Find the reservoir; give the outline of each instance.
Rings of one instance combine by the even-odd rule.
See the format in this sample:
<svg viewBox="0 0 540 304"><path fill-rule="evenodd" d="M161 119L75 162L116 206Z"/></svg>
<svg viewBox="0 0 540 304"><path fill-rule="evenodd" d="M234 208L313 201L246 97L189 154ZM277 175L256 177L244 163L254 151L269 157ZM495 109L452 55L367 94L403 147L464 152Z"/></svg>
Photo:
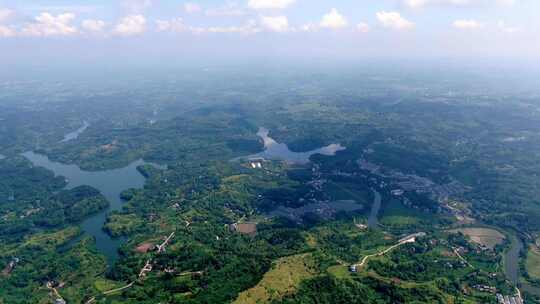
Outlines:
<svg viewBox="0 0 540 304"><path fill-rule="evenodd" d="M79 135L85 131L90 125L88 122L84 121L83 126L82 126L78 129L72 132L65 135L63 140L60 142L67 142L75 139L79 137Z"/></svg>
<svg viewBox="0 0 540 304"><path fill-rule="evenodd" d="M122 201L120 198L120 193L125 190L131 188L143 188L146 179L138 172L137 167L146 164L143 160L138 160L123 168L93 172L81 170L77 165L67 165L51 161L45 156L31 152L27 152L22 154L36 166L44 167L52 171L58 176L62 176L66 178L68 183L65 189L71 189L78 186L87 185L92 187L100 191L111 204L108 208L97 213L84 220L80 225L82 229L85 233L94 237L96 241L97 248L102 254L106 256L109 265L112 265L118 256L117 250L124 241L120 238L114 239L102 230L108 214L113 211L122 209Z"/></svg>
<svg viewBox="0 0 540 304"><path fill-rule="evenodd" d="M290 150L286 144L277 142L269 136L269 130L265 128L261 127L257 134L264 142L264 151L253 155L250 155L249 158L264 157L262 158L273 160L283 160L292 164L305 164L309 162L309 158L313 155L318 154L333 156L339 151L347 149L339 144L332 144L328 146L305 152L294 152Z"/></svg>

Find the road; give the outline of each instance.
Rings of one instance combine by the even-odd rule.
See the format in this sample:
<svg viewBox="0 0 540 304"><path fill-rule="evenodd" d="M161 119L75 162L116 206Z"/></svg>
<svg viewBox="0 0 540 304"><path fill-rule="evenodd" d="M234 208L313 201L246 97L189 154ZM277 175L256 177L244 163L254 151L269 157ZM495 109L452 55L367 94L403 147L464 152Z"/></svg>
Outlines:
<svg viewBox="0 0 540 304"><path fill-rule="evenodd" d="M146 261L146 262L142 269L140 271L138 276L138 280L140 280L144 279L145 275L152 270L152 260L150 259ZM157 246L158 249L157 254L163 253L165 251L166 247L170 241L175 235L175 232L171 232L171 233L164 241L164 242ZM133 281L128 284L122 287L107 291L103 292L102 295L107 295L125 290L130 288L134 285L135 281ZM86 304L90 304L95 302L96 298L97 297L93 297L84 303Z"/></svg>
<svg viewBox="0 0 540 304"><path fill-rule="evenodd" d="M459 252L458 252L456 248L453 248L454 253L458 256L458 258L468 265L470 267L474 269L474 266L469 263L465 258L461 256Z"/></svg>
<svg viewBox="0 0 540 304"><path fill-rule="evenodd" d="M385 255L385 254L402 245L409 243L413 243L416 241L416 237L423 235L425 235L422 233L415 233L417 234L413 234L401 239L398 243L387 248L377 253L365 256L361 261L360 263L352 265L358 268L359 267L363 267L365 263L366 263L368 259L373 257Z"/></svg>

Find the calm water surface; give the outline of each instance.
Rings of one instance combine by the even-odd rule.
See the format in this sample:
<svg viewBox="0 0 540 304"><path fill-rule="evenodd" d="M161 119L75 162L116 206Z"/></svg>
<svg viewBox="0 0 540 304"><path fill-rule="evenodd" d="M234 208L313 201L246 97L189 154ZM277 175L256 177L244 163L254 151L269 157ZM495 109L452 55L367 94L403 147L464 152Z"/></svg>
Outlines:
<svg viewBox="0 0 540 304"><path fill-rule="evenodd" d="M110 204L108 208L88 218L81 223L82 230L96 239L96 245L99 251L106 256L109 264L112 265L118 256L117 250L125 240L120 238L113 239L107 234L102 229L107 216L111 211L120 210L122 207L122 201L120 198L120 193L125 190L131 188L142 188L145 182L145 178L135 169L139 166L146 164L143 160L139 160L123 168L94 172L84 171L75 165L67 165L51 161L47 156L42 155L31 152L27 152L22 155L29 160L35 165L46 168L54 172L58 176L62 176L66 178L68 182L66 189L71 189L78 186L87 185L99 190L106 198Z"/></svg>
<svg viewBox="0 0 540 304"><path fill-rule="evenodd" d="M292 152L285 143L277 143L274 139L269 136L269 130L261 127L257 134L264 142L264 151L256 154L250 155L249 158L261 157L274 160L276 159L280 160L284 160L287 162L297 164L304 164L309 162L309 159L312 155L317 154L332 156L339 151L347 149L339 144L333 144L317 149L305 152Z"/></svg>
<svg viewBox="0 0 540 304"><path fill-rule="evenodd" d="M518 285L520 282L520 274L519 267L520 257L519 253L524 247L523 243L514 233L509 231L510 238L511 242L511 248L505 253L504 258L504 271L505 275L509 281L511 281L514 285ZM540 296L540 288L531 285L523 279L521 282L521 289L535 295Z"/></svg>
<svg viewBox="0 0 540 304"><path fill-rule="evenodd" d="M519 254L522 248L523 248L523 244L520 239L516 237L513 233L510 233L511 241L511 248L505 253L504 258L504 272L508 280L512 282L513 284L517 285L519 281Z"/></svg>

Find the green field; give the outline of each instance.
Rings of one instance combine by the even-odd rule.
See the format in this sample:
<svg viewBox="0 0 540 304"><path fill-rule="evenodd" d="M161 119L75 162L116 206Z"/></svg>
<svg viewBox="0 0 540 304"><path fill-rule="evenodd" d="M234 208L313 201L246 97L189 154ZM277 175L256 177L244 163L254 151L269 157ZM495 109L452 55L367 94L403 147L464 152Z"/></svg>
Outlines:
<svg viewBox="0 0 540 304"><path fill-rule="evenodd" d="M505 237L502 233L494 229L484 228L463 228L454 230L450 232L460 232L469 237L473 243L476 243L487 247L493 249L496 245L500 244L504 241Z"/></svg>
<svg viewBox="0 0 540 304"><path fill-rule="evenodd" d="M527 253L526 268L528 273L532 279L536 279L536 280L540 279L540 250L537 246L531 245Z"/></svg>

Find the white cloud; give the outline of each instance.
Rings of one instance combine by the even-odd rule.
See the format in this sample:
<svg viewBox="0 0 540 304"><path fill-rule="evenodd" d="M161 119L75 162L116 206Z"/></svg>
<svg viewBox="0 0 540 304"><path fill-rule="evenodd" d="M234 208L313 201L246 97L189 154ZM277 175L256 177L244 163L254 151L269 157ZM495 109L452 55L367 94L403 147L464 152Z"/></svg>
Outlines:
<svg viewBox="0 0 540 304"><path fill-rule="evenodd" d="M483 24L475 20L470 19L466 20L467 19L460 19L462 20L457 20L453 22L453 26L458 29L477 29L483 27Z"/></svg>
<svg viewBox="0 0 540 304"><path fill-rule="evenodd" d="M77 33L77 28L70 23L75 19L75 15L72 13L67 13L61 14L54 16L49 13L45 12L34 18L36 22L25 25L22 30L23 35L34 36L43 36L66 35L71 35Z"/></svg>
<svg viewBox="0 0 540 304"><path fill-rule="evenodd" d="M14 11L6 8L0 8L0 22L6 21L8 19L14 15Z"/></svg>
<svg viewBox="0 0 540 304"><path fill-rule="evenodd" d="M242 8L238 6L239 5L235 2L227 2L225 6L221 7L207 9L204 15L213 17L216 16L220 17L225 16L242 16L246 15L246 11Z"/></svg>
<svg viewBox="0 0 540 304"><path fill-rule="evenodd" d="M236 8L216 8L212 9L208 9L205 11L205 15L211 17L228 17L243 16L247 13L244 10Z"/></svg>
<svg viewBox="0 0 540 304"><path fill-rule="evenodd" d="M319 30L320 28L321 27L317 24L311 23L307 23L309 24L305 24L301 26L300 26L299 30L301 31L308 32L314 32Z"/></svg>
<svg viewBox="0 0 540 304"><path fill-rule="evenodd" d="M412 8L419 8L427 6L441 5L445 5L462 6L470 5L471 3L478 2L477 0L403 0L404 4L409 7Z"/></svg>
<svg viewBox="0 0 540 304"><path fill-rule="evenodd" d="M356 27L357 31L358 31L362 33L366 33L370 31L370 26L367 24L362 22L358 24L357 25Z"/></svg>
<svg viewBox="0 0 540 304"><path fill-rule="evenodd" d="M115 33L121 35L128 36L140 34L144 32L146 28L146 20L144 16L140 15L131 15L123 18L120 21L116 26L114 30Z"/></svg>
<svg viewBox="0 0 540 304"><path fill-rule="evenodd" d="M289 25L288 18L285 16L263 16L259 19L261 20L261 24L265 29L276 32L284 32L289 30Z"/></svg>
<svg viewBox="0 0 540 304"><path fill-rule="evenodd" d="M241 26L221 26L201 27L197 27L189 26L185 24L182 18L178 18L170 20L156 20L156 27L158 32L177 32L175 33L185 32L195 34L220 33L230 33L251 34L256 33L261 31L257 24L256 20L250 20L245 24Z"/></svg>
<svg viewBox="0 0 540 304"><path fill-rule="evenodd" d="M459 7L474 6L483 6L492 5L511 6L515 4L518 0L402 0L402 2L405 6L416 9L417 8L421 8L429 6L455 6Z"/></svg>
<svg viewBox="0 0 540 304"><path fill-rule="evenodd" d="M173 32L182 32L188 29L188 28L184 23L182 18L175 18L177 19L167 20L157 20L156 23L157 31L160 32L172 31Z"/></svg>
<svg viewBox="0 0 540 304"><path fill-rule="evenodd" d="M151 0L122 0L121 4L124 9L126 10L131 14L138 14L142 12L153 5L153 1Z"/></svg>
<svg viewBox="0 0 540 304"><path fill-rule="evenodd" d="M296 2L296 0L249 0L248 5L249 8L256 9L284 9L290 6Z"/></svg>
<svg viewBox="0 0 540 304"><path fill-rule="evenodd" d="M185 3L184 5L184 9L187 13L191 14L193 13L197 13L201 11L202 10L200 6L201 5L199 5L195 3Z"/></svg>
<svg viewBox="0 0 540 304"><path fill-rule="evenodd" d="M83 20L81 24L82 28L90 32L99 32L103 30L105 26L105 22L101 20L87 19L85 20Z"/></svg>
<svg viewBox="0 0 540 304"><path fill-rule="evenodd" d="M249 20L245 25L241 26L218 27L211 27L207 28L202 32L211 33L230 33L251 34L256 33L261 31L259 27L257 26L257 22L254 20Z"/></svg>
<svg viewBox="0 0 540 304"><path fill-rule="evenodd" d="M378 20L381 24L384 27L399 30L405 30L414 28L414 23L413 23L402 17L399 13L395 12L391 12L381 11L376 14Z"/></svg>
<svg viewBox="0 0 540 304"><path fill-rule="evenodd" d="M14 37L16 34L15 30L7 26L0 25L0 38L9 37Z"/></svg>
<svg viewBox="0 0 540 304"><path fill-rule="evenodd" d="M516 4L517 2L517 0L496 0L496 3L500 5L507 6L512 6Z"/></svg>
<svg viewBox="0 0 540 304"><path fill-rule="evenodd" d="M505 33L515 33L521 31L521 28L513 26L509 26L503 21L498 21L497 26L499 30Z"/></svg>
<svg viewBox="0 0 540 304"><path fill-rule="evenodd" d="M337 11L337 10L338 9L332 8L330 12L323 16L323 17L320 23L320 26L324 28L338 29L347 26L348 22L346 18Z"/></svg>

